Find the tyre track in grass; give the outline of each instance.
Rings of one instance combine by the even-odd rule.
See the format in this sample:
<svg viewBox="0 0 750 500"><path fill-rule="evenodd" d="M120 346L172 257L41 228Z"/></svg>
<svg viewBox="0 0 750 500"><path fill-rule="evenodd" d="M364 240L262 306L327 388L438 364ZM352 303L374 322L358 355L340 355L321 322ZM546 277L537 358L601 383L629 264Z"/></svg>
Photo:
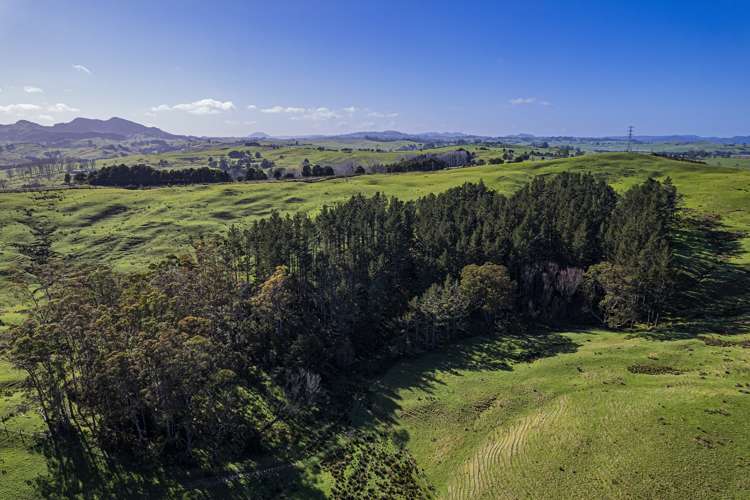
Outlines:
<svg viewBox="0 0 750 500"><path fill-rule="evenodd" d="M503 483L504 477L522 472L526 461L526 447L533 434L546 432L566 409L567 401L566 397L560 397L536 411L523 417L510 427L499 428L492 432L485 444L474 453L461 468L461 471L453 482L449 484L446 498L453 500L480 498L489 494L494 498L515 498Z"/></svg>

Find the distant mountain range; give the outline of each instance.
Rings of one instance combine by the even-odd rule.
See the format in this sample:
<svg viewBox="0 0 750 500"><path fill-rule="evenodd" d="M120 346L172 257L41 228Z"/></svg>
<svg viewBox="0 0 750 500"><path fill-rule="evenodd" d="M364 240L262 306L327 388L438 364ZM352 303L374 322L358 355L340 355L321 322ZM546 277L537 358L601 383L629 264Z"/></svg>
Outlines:
<svg viewBox="0 0 750 500"><path fill-rule="evenodd" d="M60 123L49 126L40 125L23 119L11 125L0 125L0 141L19 142L48 143L85 139L101 138L117 141L137 138L166 140L184 138L184 136L173 135L155 127L149 127L121 118L114 117L107 120L77 118L67 123Z"/></svg>
<svg viewBox="0 0 750 500"><path fill-rule="evenodd" d="M340 135L336 137L355 139L365 139L385 141L425 141L450 141L462 139L466 139L480 136L473 136L458 132L429 132L414 134L405 133L392 130L379 132L375 131L367 132L358 132Z"/></svg>
<svg viewBox="0 0 750 500"><path fill-rule="evenodd" d="M481 139L488 139L491 137L485 136L471 135L458 132L438 132L408 133L392 130L384 131L365 131L334 135L325 135L321 134L315 135L282 136L272 137L279 139L300 139L305 140L328 139L368 140L384 142L403 141L428 142L444 142L460 140ZM267 134L260 133L256 133L249 137L257 137L261 134L266 138L273 138Z"/></svg>
<svg viewBox="0 0 750 500"><path fill-rule="evenodd" d="M687 144L705 142L719 144L750 144L750 136L718 137L707 137L695 135L668 135L666 136L633 136L633 140L637 142L649 144L654 143L685 143ZM627 136L616 136L605 139L609 139L621 141L627 141Z"/></svg>
<svg viewBox="0 0 750 500"><path fill-rule="evenodd" d="M387 142L400 141L429 142L445 142L483 140L492 140L512 142L520 142L567 141L572 143L606 141L627 142L627 136L590 137L565 136L536 136L532 134L519 134L504 136L491 136L475 135L458 132L438 132L408 133L392 130L386 131L370 131L358 132L336 135L312 135L275 137L279 139L304 139L308 140L323 139L355 139ZM718 144L750 144L750 136L718 137L705 137L694 135L667 135L663 136L634 136L633 140L638 143L646 144L659 143L699 143L704 142ZM267 134L257 133L251 137L260 138L273 138Z"/></svg>
<svg viewBox="0 0 750 500"><path fill-rule="evenodd" d="M171 134L155 127L148 127L138 123L120 118L114 117L107 120L76 118L69 122L45 126L25 120L8 125L0 125L0 142L24 142L50 144L86 139L100 138L115 141L121 141L135 139L154 139L165 140L190 138L186 136ZM551 136L535 136L531 134L521 134L498 137L466 134L459 132L438 132L408 133L392 130L384 131L366 131L335 135L316 135L273 137L263 132L256 132L246 137L257 140L280 139L304 139L308 140L321 139L366 140L387 142L400 141L429 142L446 142L484 140L535 142L550 140L575 142L588 141L627 141L627 136L591 137ZM666 135L664 136L633 136L634 141L644 144L661 143L696 143L705 142L717 144L750 144L750 136L720 137L703 137L695 135Z"/></svg>

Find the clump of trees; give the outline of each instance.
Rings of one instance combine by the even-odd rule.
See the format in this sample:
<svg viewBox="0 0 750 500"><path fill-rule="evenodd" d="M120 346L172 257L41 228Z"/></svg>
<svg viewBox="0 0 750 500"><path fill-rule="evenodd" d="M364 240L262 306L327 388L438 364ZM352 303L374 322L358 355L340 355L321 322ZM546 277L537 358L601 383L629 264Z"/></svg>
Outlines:
<svg viewBox="0 0 750 500"><path fill-rule="evenodd" d="M447 161L443 160L432 155L420 155L418 156L404 159L399 161L385 166L386 173L397 173L415 171L433 171L446 169L449 165Z"/></svg>
<svg viewBox="0 0 750 500"><path fill-rule="evenodd" d="M663 184L649 178L644 184L636 186L627 191L612 212L607 229L603 236L603 247L606 260L591 267L585 277L594 311L608 324L615 327L631 326L639 322L653 324L658 322L668 303L674 284L672 236L678 199L676 190L669 179Z"/></svg>
<svg viewBox="0 0 750 500"><path fill-rule="evenodd" d="M231 182L232 178L227 172L206 167L174 170L158 170L143 164L139 164L130 166L122 164L104 167L91 172L85 177L85 181L93 185L127 187L138 187L172 185L206 183Z"/></svg>
<svg viewBox="0 0 750 500"><path fill-rule="evenodd" d="M233 227L226 236L196 243L191 255L171 259L142 274L127 277L103 268L58 270L39 293L44 296L25 323L13 330L10 359L29 374L31 393L39 403L51 432L85 429L100 440L101 445L184 460L217 459L262 449L268 424L290 411L311 411L324 403L340 377L379 369L395 358L438 347L463 336L522 332L524 323L599 320L616 327L658 321L673 288L671 234L678 197L671 183L650 180L618 196L608 185L587 174L563 174L536 178L512 196L504 196L480 184L468 184L408 203L378 194L323 207L316 217L301 213L285 216L275 213L244 228Z"/></svg>
<svg viewBox="0 0 750 500"><path fill-rule="evenodd" d="M462 148L456 150L438 154L424 154L403 159L399 161L384 166L383 169L386 173L397 173L415 171L433 171L472 164L474 157L473 153Z"/></svg>
<svg viewBox="0 0 750 500"><path fill-rule="evenodd" d="M301 175L304 177L311 177L331 176L335 175L335 170L330 166L322 166L318 164L312 165L308 159L304 159L301 165Z"/></svg>
<svg viewBox="0 0 750 500"><path fill-rule="evenodd" d="M260 168L248 167L245 173L245 180L249 181L258 180L267 180L268 178L267 174Z"/></svg>

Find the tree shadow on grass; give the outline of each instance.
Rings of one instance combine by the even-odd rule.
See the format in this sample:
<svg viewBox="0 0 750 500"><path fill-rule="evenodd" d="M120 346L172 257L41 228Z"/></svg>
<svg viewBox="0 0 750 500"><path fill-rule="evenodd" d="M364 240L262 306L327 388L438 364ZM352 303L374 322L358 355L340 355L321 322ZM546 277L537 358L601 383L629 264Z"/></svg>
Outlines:
<svg viewBox="0 0 750 500"><path fill-rule="evenodd" d="M670 322L645 334L646 337L662 340L689 339L701 334L710 333L731 335L750 332L750 266L734 263L732 259L743 254L741 241L745 234L731 230L722 223L719 217L687 211L681 220L676 234L675 253L677 272L676 294L673 299L670 314Z"/></svg>
<svg viewBox="0 0 750 500"><path fill-rule="evenodd" d="M371 382L361 401L355 402L352 420L355 425L364 426L396 423L396 413L401 409L399 391L403 389L418 389L430 394L434 392L436 386L444 384L440 379L441 374L461 375L462 371L482 371L501 370L510 371L514 363L531 362L537 359L554 356L560 353L573 353L579 346L567 337L553 332L545 332L537 335L506 335L494 338L480 337L454 343L443 347L439 351L421 355L406 362L400 362L390 369L384 377Z"/></svg>
<svg viewBox="0 0 750 500"><path fill-rule="evenodd" d="M89 446L84 437L79 434L55 439L39 440L34 447L47 461L48 473L35 479L31 485L36 495L41 498L172 498L176 497L241 499L248 498L277 498L281 495L295 494L303 498L325 498L295 464L278 462L240 472L216 471L175 467L166 467L160 464L141 462L95 451Z"/></svg>

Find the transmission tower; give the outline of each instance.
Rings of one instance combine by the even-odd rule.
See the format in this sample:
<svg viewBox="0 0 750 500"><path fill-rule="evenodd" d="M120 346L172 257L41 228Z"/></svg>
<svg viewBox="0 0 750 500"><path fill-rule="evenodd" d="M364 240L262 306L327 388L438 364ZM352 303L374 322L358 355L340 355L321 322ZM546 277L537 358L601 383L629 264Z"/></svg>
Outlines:
<svg viewBox="0 0 750 500"><path fill-rule="evenodd" d="M633 131L633 127L632 125L628 127L628 137L627 148L627 152L632 152L632 145Z"/></svg>

